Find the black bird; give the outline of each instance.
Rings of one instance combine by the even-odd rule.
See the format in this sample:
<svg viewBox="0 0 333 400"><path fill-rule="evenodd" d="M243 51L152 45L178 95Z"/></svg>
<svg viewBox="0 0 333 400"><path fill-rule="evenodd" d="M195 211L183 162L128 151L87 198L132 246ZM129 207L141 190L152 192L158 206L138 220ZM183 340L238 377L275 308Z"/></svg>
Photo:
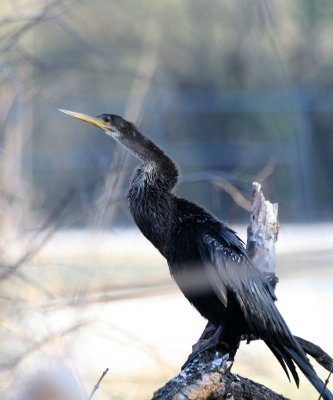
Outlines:
<svg viewBox="0 0 333 400"><path fill-rule="evenodd" d="M60 109L66 114L97 126L126 148L143 163L136 169L128 193L129 208L136 223L143 234L160 252L167 260L171 274L185 296L204 317L217 328L216 333L209 343L197 352L201 352L219 343L226 343L233 355L242 335L252 334L264 341L276 357L289 378L288 368L298 386L299 380L294 363L296 364L325 400L333 400L333 396L318 377L300 345L294 337L274 303L276 299L272 286L252 263L247 254L244 244L234 231L202 208L184 199L177 197L174 193L178 178L178 170L173 162L163 151L147 138L131 123L116 115L104 114L94 117Z"/></svg>

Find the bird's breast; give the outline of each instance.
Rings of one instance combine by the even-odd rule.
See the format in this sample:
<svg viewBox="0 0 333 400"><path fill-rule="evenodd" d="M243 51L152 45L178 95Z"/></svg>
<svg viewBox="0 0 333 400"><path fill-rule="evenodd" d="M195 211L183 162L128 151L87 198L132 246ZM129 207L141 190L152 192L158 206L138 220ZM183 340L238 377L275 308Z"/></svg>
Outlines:
<svg viewBox="0 0 333 400"><path fill-rule="evenodd" d="M175 221L174 208L172 198L170 194L164 193L156 188L143 187L131 187L128 194L129 205L130 211L136 224L145 237L159 250L164 257L168 257L167 256L171 243L172 234L174 230L174 219Z"/></svg>

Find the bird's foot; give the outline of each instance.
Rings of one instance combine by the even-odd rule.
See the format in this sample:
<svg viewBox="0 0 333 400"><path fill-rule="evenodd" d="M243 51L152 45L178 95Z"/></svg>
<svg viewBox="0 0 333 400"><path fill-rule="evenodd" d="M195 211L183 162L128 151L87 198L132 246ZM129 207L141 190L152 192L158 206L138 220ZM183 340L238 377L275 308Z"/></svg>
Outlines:
<svg viewBox="0 0 333 400"><path fill-rule="evenodd" d="M229 353L229 345L221 340L222 332L222 328L221 326L217 328L215 333L208 339L201 340L193 346L193 350L186 361L182 367L182 371L184 369L200 355L205 352L209 350L213 349L219 346L219 353L222 353L223 356ZM221 351L222 349L223 347L223 351Z"/></svg>

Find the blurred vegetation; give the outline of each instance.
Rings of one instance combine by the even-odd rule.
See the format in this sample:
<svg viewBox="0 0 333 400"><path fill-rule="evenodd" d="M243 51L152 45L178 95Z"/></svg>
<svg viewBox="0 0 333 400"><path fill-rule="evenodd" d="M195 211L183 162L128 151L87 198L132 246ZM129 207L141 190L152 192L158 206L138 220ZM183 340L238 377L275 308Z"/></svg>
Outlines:
<svg viewBox="0 0 333 400"><path fill-rule="evenodd" d="M333 141L330 129L333 101L329 93L333 80L332 71L333 47L331 42L333 5L328 1L306 1L284 2L259 0L252 2L246 0L202 2L172 1L81 1L27 1L2 2L1 47L1 99L0 116L2 120L2 204L13 204L13 197L20 215L30 221L35 212L48 212L68 188L74 188L82 193L72 203L72 210L82 210L88 204L92 205L103 189L103 181L115 156L115 144L90 128L68 120L56 112L58 106L90 113L112 112L125 115L132 92L139 92L148 85L148 90L140 110L139 126L161 144L177 161L184 172L185 187L179 189L228 220L244 220L247 216L228 194L213 185L209 175L203 180L186 184L188 173L211 170L230 180L248 198L251 181L268 165L273 165L265 183L267 195L281 204L282 219L301 221L332 218L333 192L329 186ZM115 222L124 224L130 221L122 205ZM124 165L128 177L136 162L130 161ZM124 198L128 179L124 178L119 197ZM76 221L81 227L86 221Z"/></svg>
<svg viewBox="0 0 333 400"><path fill-rule="evenodd" d="M126 206L126 188L136 161L127 155L109 138L90 127L68 118L57 111L58 107L94 114L105 112L120 114L135 122L173 157L183 171L179 193L204 205L220 217L232 222L247 221L251 183L254 179L262 182L266 196L279 203L281 219L290 222L327 221L333 218L333 196L331 173L333 166L333 97L331 93L333 84L333 3L328 0L298 0L281 2L277 0L213 0L208 2L177 0L78 1L74 0L3 0L0 5L0 230L0 272L1 288L0 305L4 315L0 321L1 349L0 372L7 371L0 387L4 393L10 384L10 375L26 356L44 345L78 329L84 324L79 317L55 330L47 329L35 336L34 326L52 314L45 305L61 302L73 291L73 298L63 304L84 302L86 297L110 302L116 285L133 286L146 281L148 260L136 261L136 277L127 259L119 261L111 251L99 259L99 243L78 240L85 249L73 245L73 237L52 252L51 258L40 256L40 250L59 229L78 228L92 231L133 225ZM167 282L167 270L149 272L151 281Z"/></svg>

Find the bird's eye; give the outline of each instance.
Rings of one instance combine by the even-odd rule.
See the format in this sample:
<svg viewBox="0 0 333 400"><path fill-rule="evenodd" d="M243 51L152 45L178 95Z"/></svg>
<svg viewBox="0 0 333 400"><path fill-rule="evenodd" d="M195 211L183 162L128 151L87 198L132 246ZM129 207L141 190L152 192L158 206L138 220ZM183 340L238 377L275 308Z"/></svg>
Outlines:
<svg viewBox="0 0 333 400"><path fill-rule="evenodd" d="M110 115L105 115L103 118L104 122L108 123L111 122L111 118Z"/></svg>

